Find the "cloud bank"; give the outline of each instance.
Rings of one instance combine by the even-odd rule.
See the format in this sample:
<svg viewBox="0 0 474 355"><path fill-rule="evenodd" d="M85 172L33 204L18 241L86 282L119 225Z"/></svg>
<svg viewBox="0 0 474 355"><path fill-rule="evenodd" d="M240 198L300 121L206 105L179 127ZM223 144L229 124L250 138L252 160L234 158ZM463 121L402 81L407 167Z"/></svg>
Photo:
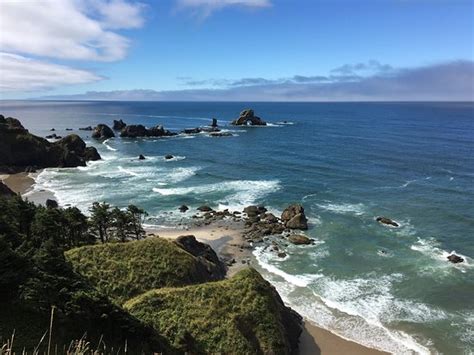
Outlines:
<svg viewBox="0 0 474 355"><path fill-rule="evenodd" d="M94 82L102 78L94 73L67 66L55 64L54 60L92 61L105 62L121 60L126 56L130 44L128 39L116 30L138 28L144 24L144 4L122 0L43 0L41 1L0 1L0 57L1 91L29 91L73 84Z"/></svg>
<svg viewBox="0 0 474 355"><path fill-rule="evenodd" d="M75 69L65 66L40 61L17 55L0 52L1 74L0 87L0 91L11 92L19 91L42 90L49 89L59 85L72 84L80 84L94 82L102 79L101 77L87 71Z"/></svg>
<svg viewBox="0 0 474 355"><path fill-rule="evenodd" d="M248 78L236 80L230 80L214 79L213 83L215 87L168 91L143 90L145 89L133 90L98 92L90 92L80 95L45 97L49 99L102 100L172 101L474 101L474 62L462 60L415 68L397 69L390 68L380 69L375 73L367 76L355 75L353 70L349 73L326 76L308 76L296 75L290 78L275 79L255 78ZM189 78L181 78L188 81L193 81Z"/></svg>

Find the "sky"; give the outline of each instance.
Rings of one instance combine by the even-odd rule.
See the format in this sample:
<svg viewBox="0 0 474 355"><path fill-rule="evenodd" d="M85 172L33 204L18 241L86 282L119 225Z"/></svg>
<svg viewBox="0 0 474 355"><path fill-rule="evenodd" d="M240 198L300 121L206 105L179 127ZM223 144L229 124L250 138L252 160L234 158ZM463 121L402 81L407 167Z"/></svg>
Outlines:
<svg viewBox="0 0 474 355"><path fill-rule="evenodd" d="M474 100L474 0L151 0L147 1L109 0L0 0L0 99L48 98L57 99L130 100L279 101L305 101Z"/></svg>

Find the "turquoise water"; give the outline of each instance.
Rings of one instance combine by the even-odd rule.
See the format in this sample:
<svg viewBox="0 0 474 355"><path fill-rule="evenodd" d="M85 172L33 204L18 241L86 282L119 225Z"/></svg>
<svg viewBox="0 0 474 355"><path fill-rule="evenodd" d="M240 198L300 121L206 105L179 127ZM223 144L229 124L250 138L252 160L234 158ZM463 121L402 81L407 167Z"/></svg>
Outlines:
<svg viewBox="0 0 474 355"><path fill-rule="evenodd" d="M1 113L19 118L34 133L45 136L53 126L57 134L66 135L65 129L105 123L111 125L113 119L122 118L126 123L163 124L167 129L176 130L209 124L212 117L216 117L224 128L233 133L233 137L212 138L204 134L158 139L111 139L101 144L88 138L90 132L78 131L89 143L95 145L104 159L83 168L71 169L46 169L38 178L37 189L45 188L53 191L61 204L77 205L85 210L94 200L104 200L120 207L134 202L150 212L149 224L168 225L184 222L191 217L194 211L183 214L176 211L182 203L194 207L207 203L216 208L240 209L249 204L262 203L278 214L291 202L301 202L306 209L311 228L307 233L317 241L313 246L286 246L288 257L283 259L257 248L255 253L259 269L277 288L286 302L317 324L360 343L396 353L414 353L472 354L474 346L474 103L222 103L0 102ZM263 128L227 126L247 106L272 125ZM400 229L380 226L373 218L384 214L400 223ZM465 257L466 263L454 265L445 260L452 250ZM148 157L144 162L135 159L140 153ZM173 154L176 158L165 162L165 154Z"/></svg>

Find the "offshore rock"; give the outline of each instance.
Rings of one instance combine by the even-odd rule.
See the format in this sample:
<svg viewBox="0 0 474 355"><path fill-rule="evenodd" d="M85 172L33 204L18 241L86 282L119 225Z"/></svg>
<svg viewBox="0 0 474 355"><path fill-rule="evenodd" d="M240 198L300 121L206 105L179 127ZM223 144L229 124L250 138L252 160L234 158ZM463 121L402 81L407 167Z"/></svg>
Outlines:
<svg viewBox="0 0 474 355"><path fill-rule="evenodd" d="M254 111L251 109L247 109L243 111L240 114L239 118L235 119L232 123L234 125L254 125L263 126L267 125L265 121L264 121L259 117L255 116Z"/></svg>
<svg viewBox="0 0 474 355"><path fill-rule="evenodd" d="M164 129L164 127L160 125L153 127L149 129L142 125L128 125L121 130L120 136L123 137L133 138L140 137L154 137L173 136L177 134Z"/></svg>
<svg viewBox="0 0 474 355"><path fill-rule="evenodd" d="M100 124L95 127L94 131L91 136L95 139L108 139L114 137L115 137L115 135L111 128L104 124Z"/></svg>
<svg viewBox="0 0 474 355"><path fill-rule="evenodd" d="M119 131L126 127L126 125L123 121L122 119L118 120L114 120L113 123L113 129L117 131Z"/></svg>
<svg viewBox="0 0 474 355"><path fill-rule="evenodd" d="M284 222L286 227L292 229L300 229L304 230L308 229L307 219L305 215L303 206L299 204L292 204L286 208L283 212L281 216L282 221Z"/></svg>
<svg viewBox="0 0 474 355"><path fill-rule="evenodd" d="M452 254L447 257L447 258L450 262L455 263L460 263L464 261L465 260L461 257L455 254Z"/></svg>
<svg viewBox="0 0 474 355"><path fill-rule="evenodd" d="M292 243L296 245L306 245L311 244L311 239L303 235L290 235L288 238L288 240Z"/></svg>
<svg viewBox="0 0 474 355"><path fill-rule="evenodd" d="M399 227L399 224L389 218L381 216L376 218L376 221L382 224L389 225L395 227Z"/></svg>

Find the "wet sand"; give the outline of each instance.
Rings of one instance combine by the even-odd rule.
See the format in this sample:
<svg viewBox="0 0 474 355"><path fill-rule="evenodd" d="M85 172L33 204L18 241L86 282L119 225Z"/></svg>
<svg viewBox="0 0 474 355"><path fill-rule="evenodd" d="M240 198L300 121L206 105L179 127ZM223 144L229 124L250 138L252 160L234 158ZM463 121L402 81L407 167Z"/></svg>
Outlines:
<svg viewBox="0 0 474 355"><path fill-rule="evenodd" d="M0 179L12 190L31 202L44 205L47 199L51 199L56 200L53 192L46 190L37 190L33 189L35 183L35 179L41 171L39 171L35 173L25 173L25 172L13 174L6 174L0 175Z"/></svg>
<svg viewBox="0 0 474 355"><path fill-rule="evenodd" d="M13 191L22 195L29 191L33 186L35 182L34 178L30 177L28 173L18 173L16 174L8 174L0 175L0 180L5 184Z"/></svg>
<svg viewBox="0 0 474 355"><path fill-rule="evenodd" d="M240 221L218 221L205 226L184 226L181 228L146 228L147 234L151 236L158 236L162 238L175 239L180 236L185 235L193 235L200 241L208 244L214 249L221 259L227 262L233 259L236 261L229 267L227 277L230 277L241 269L252 266L256 262L252 254L252 250L242 236L244 229L244 223ZM305 320L303 332L300 337L299 352L302 355L381 355L387 353L366 347L338 336Z"/></svg>

